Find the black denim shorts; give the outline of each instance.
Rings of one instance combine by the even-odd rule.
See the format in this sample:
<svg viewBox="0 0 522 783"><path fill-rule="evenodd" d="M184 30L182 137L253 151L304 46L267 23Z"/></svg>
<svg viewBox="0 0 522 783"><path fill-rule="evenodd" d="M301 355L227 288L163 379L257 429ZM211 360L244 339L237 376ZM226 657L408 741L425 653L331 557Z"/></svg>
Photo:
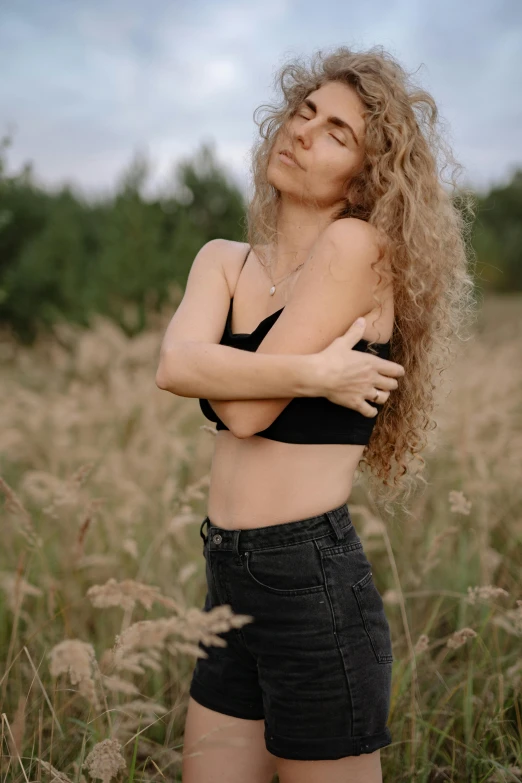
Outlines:
<svg viewBox="0 0 522 783"><path fill-rule="evenodd" d="M380 594L374 582L371 567L346 505L306 519L261 528L228 530L213 525L206 516L200 528L206 565L207 593L203 611L227 603L234 613L249 614L255 619L242 627L219 634L227 643L226 647L200 645L209 658L197 658L189 693L200 704L213 710L242 719L265 719L265 747L276 757L306 760L332 759L372 752L392 743L388 722L393 657L390 630Z"/></svg>

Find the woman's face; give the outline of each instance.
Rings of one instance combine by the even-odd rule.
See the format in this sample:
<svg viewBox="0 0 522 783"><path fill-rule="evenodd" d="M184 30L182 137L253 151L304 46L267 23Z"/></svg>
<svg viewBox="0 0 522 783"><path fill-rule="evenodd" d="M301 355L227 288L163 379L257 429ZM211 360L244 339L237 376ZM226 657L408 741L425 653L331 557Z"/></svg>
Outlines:
<svg viewBox="0 0 522 783"><path fill-rule="evenodd" d="M344 200L347 181L360 170L364 159L364 105L354 89L347 85L337 82L329 82L309 94L298 108L296 112L280 130L276 138L270 157L267 173L268 181L278 190L301 201L323 207L332 206ZM292 152L299 165L289 165L279 154L284 148Z"/></svg>

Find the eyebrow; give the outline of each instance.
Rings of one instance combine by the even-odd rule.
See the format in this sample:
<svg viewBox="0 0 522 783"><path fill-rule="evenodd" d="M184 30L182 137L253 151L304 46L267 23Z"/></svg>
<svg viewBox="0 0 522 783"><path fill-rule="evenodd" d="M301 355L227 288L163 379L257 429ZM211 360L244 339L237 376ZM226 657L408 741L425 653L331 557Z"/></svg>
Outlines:
<svg viewBox="0 0 522 783"><path fill-rule="evenodd" d="M330 116L327 118L327 122L343 129L349 130L351 133L357 146L359 146L359 141L351 125L342 119L338 117L334 116ZM302 101L315 113L317 113L317 106L310 98L306 98Z"/></svg>

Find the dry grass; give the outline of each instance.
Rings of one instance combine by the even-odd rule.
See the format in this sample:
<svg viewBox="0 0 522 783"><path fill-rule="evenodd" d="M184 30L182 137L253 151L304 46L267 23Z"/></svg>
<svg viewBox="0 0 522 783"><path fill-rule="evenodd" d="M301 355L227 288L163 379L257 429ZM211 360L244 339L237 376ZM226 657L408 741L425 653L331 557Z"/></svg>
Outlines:
<svg viewBox="0 0 522 783"><path fill-rule="evenodd" d="M204 517L213 440L196 402L159 392L153 381L162 327L129 341L110 323L98 319L88 333L61 325L54 340L43 340L33 349L23 349L5 335L0 342L2 406L0 410L0 493L3 497L0 566L0 781L179 780L188 684L200 640L221 644L220 632L250 621L249 616L234 616L226 606L203 615L204 569L198 526ZM486 300L476 337L465 345L441 396L437 427L427 456L427 484L412 502L409 514L387 522L379 513L359 480L348 503L372 564L392 627L395 661L390 725L394 743L381 752L385 781L518 781L521 776L522 602L519 567L522 560L522 317L522 301L514 296L510 301Z"/></svg>

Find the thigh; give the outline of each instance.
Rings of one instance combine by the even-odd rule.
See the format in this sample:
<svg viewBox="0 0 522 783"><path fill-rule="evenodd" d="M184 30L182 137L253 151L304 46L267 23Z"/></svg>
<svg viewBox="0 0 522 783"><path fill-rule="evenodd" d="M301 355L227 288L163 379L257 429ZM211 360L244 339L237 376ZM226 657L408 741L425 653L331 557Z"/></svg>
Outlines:
<svg viewBox="0 0 522 783"><path fill-rule="evenodd" d="M274 756L266 750L264 736L264 720L246 720L223 714L205 707L189 697L188 709L185 724L182 763L182 783L258 783L271 783L276 771Z"/></svg>
<svg viewBox="0 0 522 783"><path fill-rule="evenodd" d="M372 753L354 757L349 757L333 760L303 761L277 758L276 761L279 783L323 783L327 781L331 783L369 783L382 783L382 774L380 756L380 749Z"/></svg>

